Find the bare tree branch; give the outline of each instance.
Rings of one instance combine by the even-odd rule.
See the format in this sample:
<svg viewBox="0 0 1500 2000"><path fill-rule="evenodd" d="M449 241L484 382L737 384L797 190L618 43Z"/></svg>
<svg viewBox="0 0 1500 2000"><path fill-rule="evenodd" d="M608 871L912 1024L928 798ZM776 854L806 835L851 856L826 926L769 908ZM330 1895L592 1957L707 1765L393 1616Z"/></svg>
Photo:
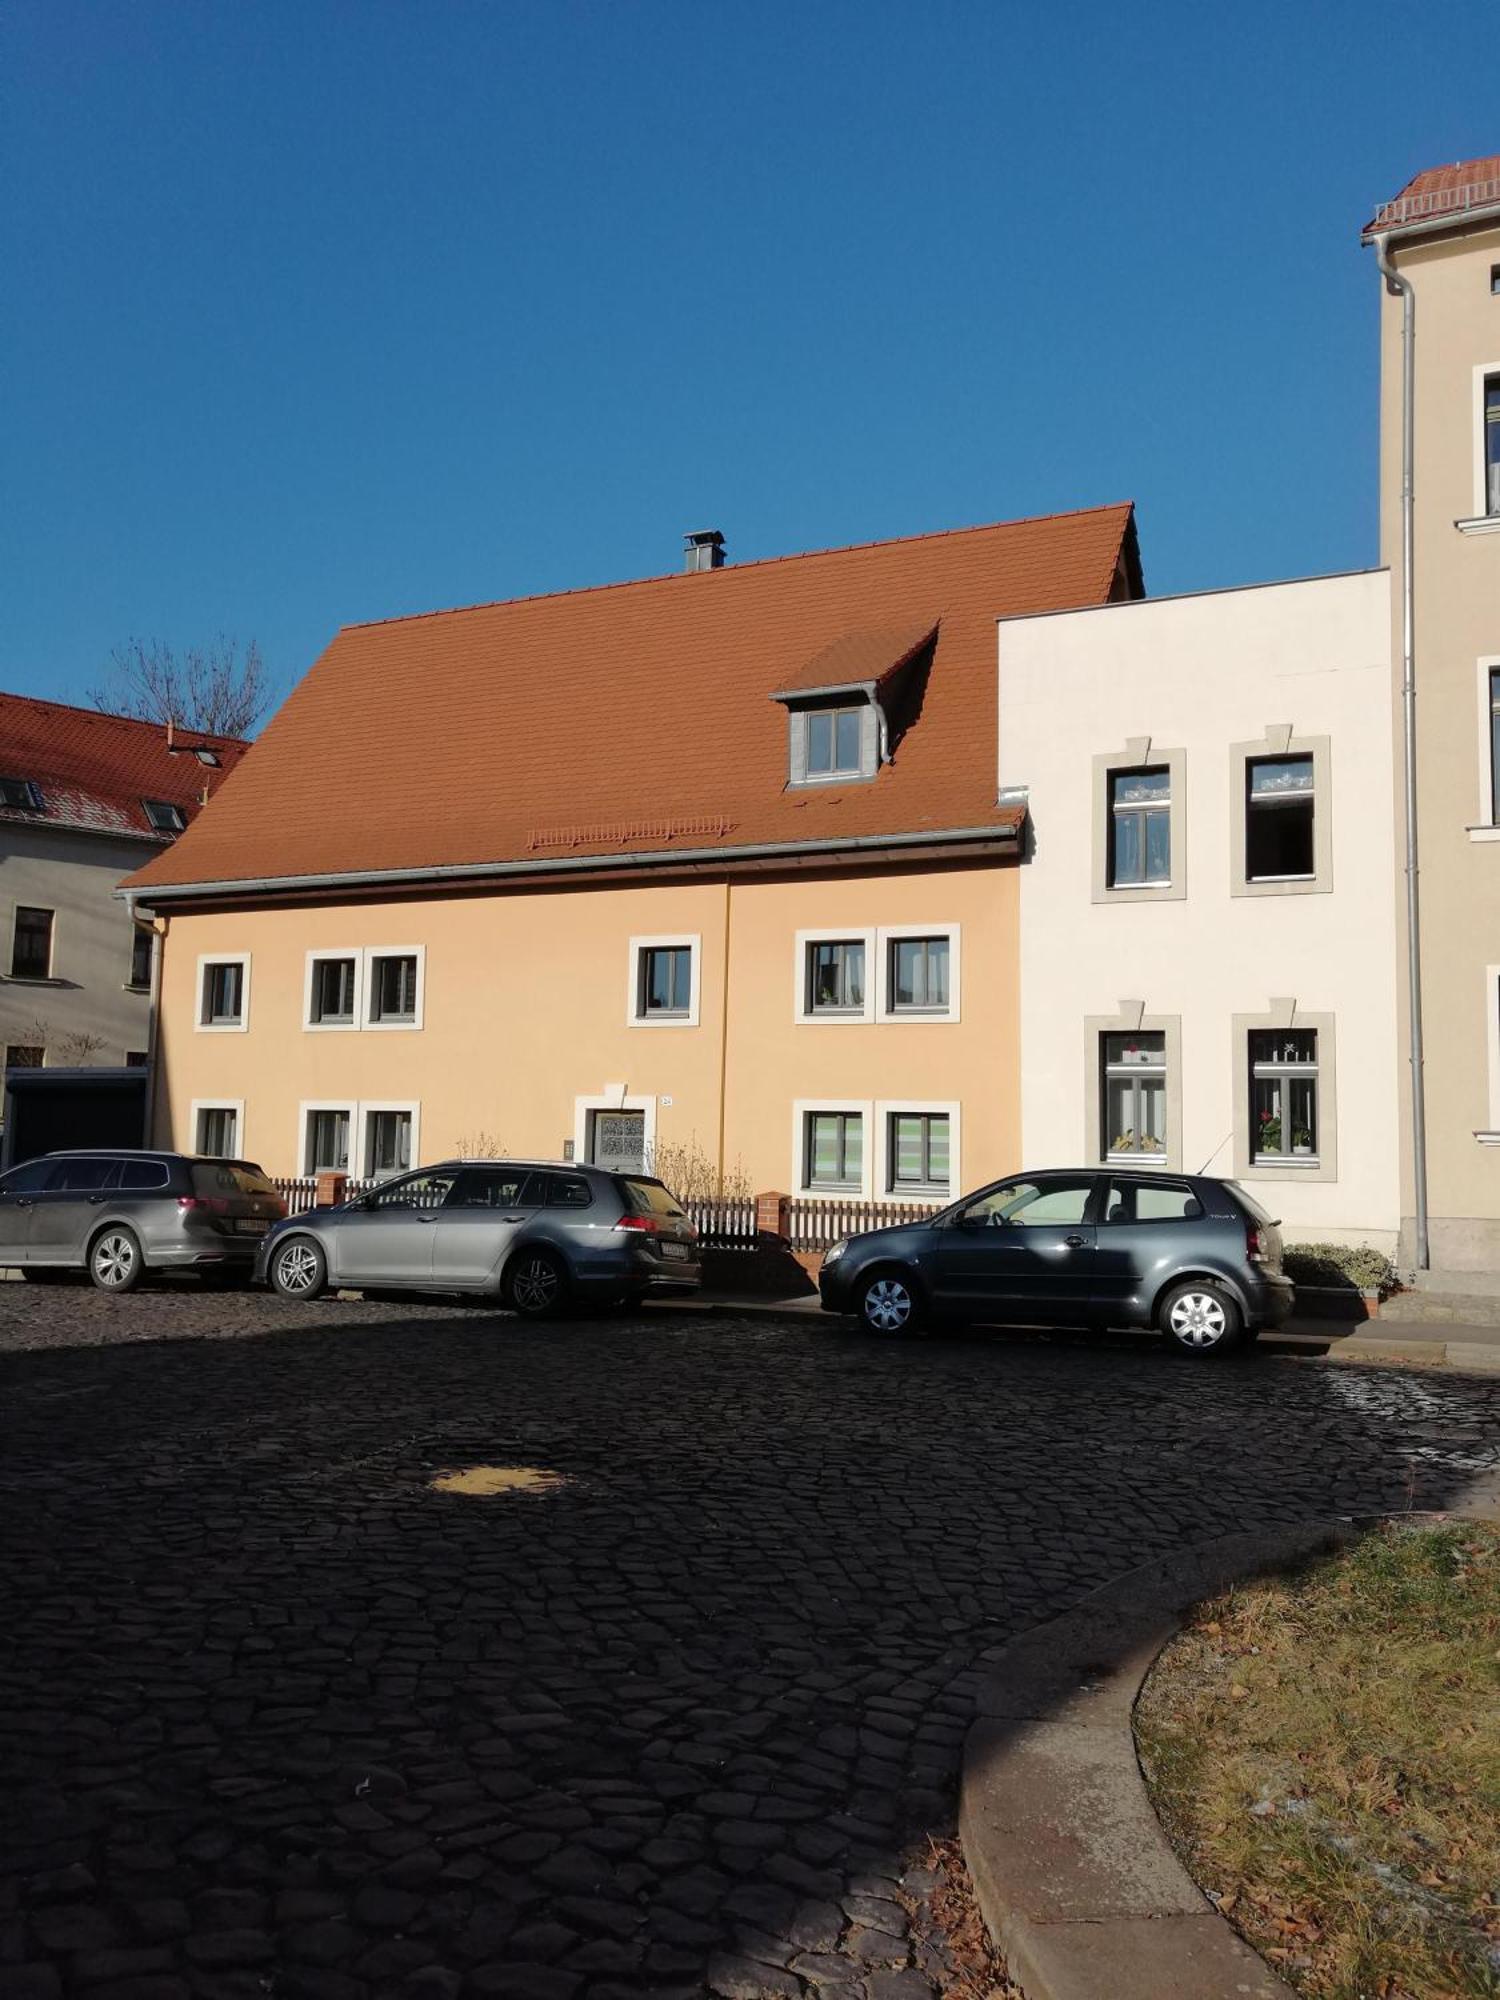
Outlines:
<svg viewBox="0 0 1500 2000"><path fill-rule="evenodd" d="M184 728L235 737L248 736L270 703L270 689L262 657L253 638L241 652L236 640L221 636L209 648L187 648L180 656L164 641L133 639L114 650L100 682L90 690L90 699L100 711L165 723L169 720Z"/></svg>

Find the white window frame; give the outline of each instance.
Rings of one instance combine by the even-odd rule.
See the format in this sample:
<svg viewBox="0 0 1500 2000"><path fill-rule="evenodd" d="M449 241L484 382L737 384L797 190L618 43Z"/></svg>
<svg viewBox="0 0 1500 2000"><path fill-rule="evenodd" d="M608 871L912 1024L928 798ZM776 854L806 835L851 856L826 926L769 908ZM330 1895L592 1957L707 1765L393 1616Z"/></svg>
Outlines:
<svg viewBox="0 0 1500 2000"><path fill-rule="evenodd" d="M1477 364L1474 369L1472 395L1473 512L1469 522L1459 525L1493 529L1500 526L1500 515L1489 514L1486 486L1484 391L1487 380L1500 377L1500 358L1489 362Z"/></svg>
<svg viewBox="0 0 1500 2000"><path fill-rule="evenodd" d="M208 1157L245 1158L245 1100L209 1099L202 1100L194 1099L190 1105L190 1126L192 1150L195 1154L204 1154L201 1138L201 1115L206 1112L231 1112L235 1117L234 1150L230 1155Z"/></svg>
<svg viewBox="0 0 1500 2000"><path fill-rule="evenodd" d="M1233 1176L1236 1180L1290 1182L1300 1181L1333 1182L1338 1180L1339 1135L1337 1016L1331 1011L1307 1011L1293 998L1272 998L1265 1013L1231 1016L1233 1074L1236 1080L1233 1113ZM1316 1033L1318 1152L1314 1155L1256 1156L1252 1126L1253 1072L1250 1057L1250 1033L1307 1029Z"/></svg>
<svg viewBox="0 0 1500 2000"><path fill-rule="evenodd" d="M1110 1083L1116 1076L1147 1077L1160 1081L1164 1132L1168 1124L1172 1078L1169 1039L1165 1030L1143 1028L1136 1030L1106 1030L1100 1038L1098 1061L1101 1122L1098 1141L1099 1162L1105 1167L1118 1166L1126 1169L1155 1168L1164 1165L1169 1149L1169 1140L1164 1136L1161 1150L1153 1153L1142 1149L1115 1151L1106 1135L1114 1121L1107 1117ZM1161 1044L1160 1061L1133 1064L1109 1062L1107 1043L1112 1036L1131 1035L1159 1037Z"/></svg>
<svg viewBox="0 0 1500 2000"><path fill-rule="evenodd" d="M304 978L303 1030L307 1032L357 1032L363 1024L364 978L366 953L359 947L347 947L342 949L322 948L307 951ZM314 1019L312 1012L318 965L330 961L352 961L354 968L353 1012L350 1021L322 1021Z"/></svg>
<svg viewBox="0 0 1500 2000"><path fill-rule="evenodd" d="M1478 808L1474 822L1465 830L1472 842L1500 841L1500 820L1495 811L1495 785L1500 776L1493 768L1491 745L1491 705L1490 678L1492 673L1500 673L1500 654L1480 656L1476 663L1476 701L1478 768Z"/></svg>
<svg viewBox="0 0 1500 2000"><path fill-rule="evenodd" d="M195 1025L197 1032L218 1033L240 1033L248 1031L250 1021L252 964L250 953L200 953L197 958ZM236 1021L210 1022L204 1018L207 1001L206 983L210 968L237 964L241 970L241 1013Z"/></svg>
<svg viewBox="0 0 1500 2000"><path fill-rule="evenodd" d="M644 1114L644 1144L648 1173L652 1172L656 1146L658 1101L656 1095L627 1094L625 1084L607 1085L602 1093L574 1096L574 1166L589 1165L589 1119L593 1112L639 1111Z"/></svg>
<svg viewBox="0 0 1500 2000"><path fill-rule="evenodd" d="M351 1160L357 1152L360 1179L372 1179L379 1170L375 1164L371 1122L374 1115L384 1113L408 1114L410 1121L410 1164L408 1168L391 1170L391 1174L418 1170L422 1165L420 1147L420 1101L406 1100L361 1100L358 1104L358 1147L351 1146Z"/></svg>
<svg viewBox="0 0 1500 2000"><path fill-rule="evenodd" d="M873 1199L875 1141L873 1127L875 1107L873 1100L847 1100L831 1097L797 1099L792 1106L792 1187L799 1196L828 1200ZM811 1182L808 1176L807 1119L813 1113L858 1114L863 1118L862 1170L860 1186L837 1189Z"/></svg>
<svg viewBox="0 0 1500 2000"><path fill-rule="evenodd" d="M1490 964L1484 969L1484 1001L1486 1025L1488 1128L1473 1134L1481 1144L1500 1144L1500 965Z"/></svg>
<svg viewBox="0 0 1500 2000"><path fill-rule="evenodd" d="M413 1032L423 1029L425 1006L425 945L399 944L364 948L362 955L359 1025L366 1031ZM370 1017L376 994L375 961L380 959L409 957L415 960L416 986L413 1017L409 1020L376 1020ZM348 951L334 955L349 956Z"/></svg>
<svg viewBox="0 0 1500 2000"><path fill-rule="evenodd" d="M1322 1046L1315 1029L1256 1029L1248 1030L1246 1046L1246 1078L1251 1099L1247 1118L1251 1167L1301 1173L1321 1166L1322 1112ZM1277 1081L1283 1085L1283 1137L1290 1112L1292 1082L1309 1079L1313 1085L1314 1122L1320 1144L1299 1156L1292 1147L1276 1153L1262 1153L1256 1148L1255 1087L1258 1081ZM1314 1036L1314 1058L1310 1064L1278 1059L1256 1062L1252 1045L1256 1034L1310 1033Z"/></svg>
<svg viewBox="0 0 1500 2000"><path fill-rule="evenodd" d="M883 926L877 930L878 960L876 971L878 982L876 1018L881 1024L894 1022L909 1025L958 1023L961 1017L961 926L955 922L931 922ZM949 1004L942 1010L899 1008L892 1005L893 985L890 946L904 939L947 937L949 949Z"/></svg>
<svg viewBox="0 0 1500 2000"><path fill-rule="evenodd" d="M961 1159L961 1102L925 1100L878 1100L875 1105L875 1184L880 1199L948 1202L955 1199L963 1185ZM946 1116L949 1124L949 1180L946 1189L927 1187L897 1188L894 1182L895 1160L890 1141L890 1126L893 1118L902 1115Z"/></svg>
<svg viewBox="0 0 1500 2000"><path fill-rule="evenodd" d="M627 1025L639 1028L666 1029L699 1027L701 994L701 934L674 934L670 935L632 936L629 940L628 962ZM642 981L644 952L655 949L688 949L690 956L690 1003L685 1012L649 1014L643 1010Z"/></svg>
<svg viewBox="0 0 1500 2000"><path fill-rule="evenodd" d="M794 1021L799 1024L829 1026L868 1024L875 1019L876 995L880 980L880 962L876 928L830 924L817 928L796 931L794 939ZM861 943L865 952L864 1002L860 1009L819 1010L812 1006L808 966L810 947L826 943ZM950 946L950 992L951 988L951 950Z"/></svg>
<svg viewBox="0 0 1500 2000"><path fill-rule="evenodd" d="M355 1178L361 1142L360 1105L357 1100L304 1100L299 1103L297 1152L298 1172L300 1176L312 1176L321 1172L343 1171ZM344 1112L348 1114L350 1139L348 1164L344 1170L315 1167L311 1157L311 1131L312 1115L319 1112Z"/></svg>

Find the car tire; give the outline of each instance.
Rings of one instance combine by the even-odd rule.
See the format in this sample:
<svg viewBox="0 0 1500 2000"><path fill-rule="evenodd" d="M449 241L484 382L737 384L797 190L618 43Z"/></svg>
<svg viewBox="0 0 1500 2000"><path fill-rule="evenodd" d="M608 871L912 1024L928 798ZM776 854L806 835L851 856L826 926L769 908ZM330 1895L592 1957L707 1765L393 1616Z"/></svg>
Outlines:
<svg viewBox="0 0 1500 2000"><path fill-rule="evenodd" d="M922 1300L908 1272L888 1267L872 1271L860 1279L855 1294L855 1310L865 1331L887 1339L904 1337L919 1330L922 1322Z"/></svg>
<svg viewBox="0 0 1500 2000"><path fill-rule="evenodd" d="M271 1287L280 1297L296 1302L314 1301L325 1290L327 1282L326 1258L319 1244L309 1236L296 1234L279 1243L270 1257L267 1274Z"/></svg>
<svg viewBox="0 0 1500 2000"><path fill-rule="evenodd" d="M139 1240L134 1231L124 1225L108 1225L98 1233L89 1247L87 1271L96 1289L113 1294L129 1293L140 1285L145 1271L144 1258Z"/></svg>
<svg viewBox="0 0 1500 2000"><path fill-rule="evenodd" d="M505 1272L503 1295L508 1308L524 1318L545 1318L558 1311L566 1300L569 1288L568 1272L560 1257L551 1251L540 1247L521 1249Z"/></svg>
<svg viewBox="0 0 1500 2000"><path fill-rule="evenodd" d="M1244 1317L1237 1303L1224 1288L1207 1280L1189 1279L1171 1285L1161 1298L1157 1315L1158 1326L1176 1351L1194 1358L1204 1358L1229 1352L1239 1346L1244 1336Z"/></svg>

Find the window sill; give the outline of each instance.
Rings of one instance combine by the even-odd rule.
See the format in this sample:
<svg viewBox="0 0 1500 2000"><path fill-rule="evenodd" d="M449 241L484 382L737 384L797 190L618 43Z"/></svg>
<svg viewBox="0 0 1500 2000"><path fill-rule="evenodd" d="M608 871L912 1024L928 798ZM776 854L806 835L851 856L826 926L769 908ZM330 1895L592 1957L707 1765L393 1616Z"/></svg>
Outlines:
<svg viewBox="0 0 1500 2000"><path fill-rule="evenodd" d="M1500 515L1488 515L1484 516L1456 519L1454 523L1455 528L1462 534L1468 535L1500 533Z"/></svg>
<svg viewBox="0 0 1500 2000"><path fill-rule="evenodd" d="M150 995L150 985L127 981L123 983L122 990L128 993L140 995Z"/></svg>
<svg viewBox="0 0 1500 2000"><path fill-rule="evenodd" d="M1470 841L1476 843L1495 842L1500 841L1500 824L1481 824L1468 826L1465 830Z"/></svg>
<svg viewBox="0 0 1500 2000"><path fill-rule="evenodd" d="M1114 1166L1139 1170L1150 1168L1169 1169L1170 1163L1165 1152L1145 1154L1139 1153L1112 1153L1106 1153L1103 1164L1107 1166Z"/></svg>
<svg viewBox="0 0 1500 2000"><path fill-rule="evenodd" d="M1473 1135L1478 1144L1486 1146L1500 1145L1500 1131L1476 1130Z"/></svg>
<svg viewBox="0 0 1500 2000"><path fill-rule="evenodd" d="M895 1202L926 1202L945 1203L952 1199L950 1187L926 1186L901 1186L888 1189L883 1199Z"/></svg>
<svg viewBox="0 0 1500 2000"><path fill-rule="evenodd" d="M872 1017L868 1008L818 1008L801 1011L796 1017L799 1024L821 1024L834 1025L863 1024L869 1022Z"/></svg>
<svg viewBox="0 0 1500 2000"><path fill-rule="evenodd" d="M1302 1154L1287 1156L1276 1155L1266 1156L1254 1156L1251 1163L1253 1169L1261 1172L1296 1173L1318 1170L1323 1164L1317 1155Z"/></svg>
<svg viewBox="0 0 1500 2000"><path fill-rule="evenodd" d="M201 1022L195 1024L196 1031L211 1033L246 1032L248 1024L244 1019L223 1021Z"/></svg>
<svg viewBox="0 0 1500 2000"><path fill-rule="evenodd" d="M827 1198L847 1200L865 1199L862 1187L858 1184L816 1184L803 1187L799 1192L802 1198Z"/></svg>
<svg viewBox="0 0 1500 2000"><path fill-rule="evenodd" d="M677 1012L662 1012L632 1015L629 1026L641 1028L672 1028L697 1027L698 1020L691 1010Z"/></svg>
<svg viewBox="0 0 1500 2000"><path fill-rule="evenodd" d="M31 987L42 987L57 988L67 983L61 978L51 975L30 975L13 972L3 976L6 982Z"/></svg>
<svg viewBox="0 0 1500 2000"><path fill-rule="evenodd" d="M420 1028L422 1022L412 1017L369 1020L362 1026L371 1031L383 1031L414 1030Z"/></svg>
<svg viewBox="0 0 1500 2000"><path fill-rule="evenodd" d="M1153 892L1168 892L1174 887L1170 877L1139 882L1111 882L1106 885L1108 895L1113 896L1117 894L1138 895Z"/></svg>

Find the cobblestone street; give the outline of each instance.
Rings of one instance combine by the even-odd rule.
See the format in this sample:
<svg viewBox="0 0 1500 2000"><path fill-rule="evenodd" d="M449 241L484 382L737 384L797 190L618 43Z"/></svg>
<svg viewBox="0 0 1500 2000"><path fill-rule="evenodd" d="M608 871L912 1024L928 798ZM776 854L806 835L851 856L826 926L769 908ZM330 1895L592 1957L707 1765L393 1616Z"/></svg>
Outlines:
<svg viewBox="0 0 1500 2000"><path fill-rule="evenodd" d="M909 1933L910 1857L953 1829L959 1756L979 1654L1145 1560L1215 1534L1318 1515L1447 1505L1500 1457L1500 1379L1259 1358L1196 1366L1141 1343L971 1335L884 1346L837 1327L675 1313L526 1326L477 1309L422 1302L285 1306L264 1296L161 1289L111 1301L79 1287L0 1286L0 1993L23 2000L87 1991L98 2000L360 2000L360 1996L810 1995L915 2000L945 1988L942 1959ZM543 1467L563 1485L481 1498L433 1491L435 1473L476 1465Z"/></svg>

